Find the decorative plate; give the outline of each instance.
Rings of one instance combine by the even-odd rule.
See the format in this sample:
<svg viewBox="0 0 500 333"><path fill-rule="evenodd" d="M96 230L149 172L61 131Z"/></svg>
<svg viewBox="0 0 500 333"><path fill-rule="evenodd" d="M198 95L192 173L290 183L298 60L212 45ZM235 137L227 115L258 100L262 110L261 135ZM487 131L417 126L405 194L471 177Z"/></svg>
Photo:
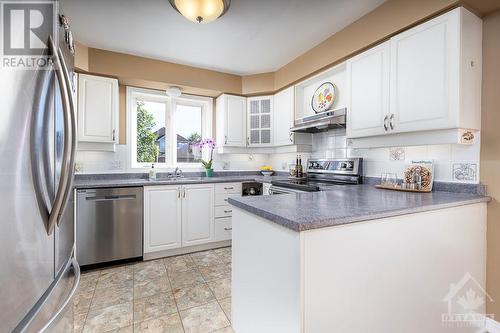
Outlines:
<svg viewBox="0 0 500 333"><path fill-rule="evenodd" d="M330 110L332 108L336 98L336 87L333 83L329 82L325 82L318 87L313 96L311 101L311 105L313 109L316 113L319 113Z"/></svg>

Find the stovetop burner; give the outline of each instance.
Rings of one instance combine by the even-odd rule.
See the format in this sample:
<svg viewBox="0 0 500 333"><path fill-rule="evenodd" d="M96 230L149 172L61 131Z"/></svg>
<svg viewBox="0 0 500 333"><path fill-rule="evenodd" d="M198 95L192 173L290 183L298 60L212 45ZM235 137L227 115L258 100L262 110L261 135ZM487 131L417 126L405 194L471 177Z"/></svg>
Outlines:
<svg viewBox="0 0 500 333"><path fill-rule="evenodd" d="M275 186L289 188L301 191L313 192L320 191L322 187L337 185L349 185L360 184L362 180L362 158L351 158L349 159L319 159L309 160L307 169L308 179L306 180L289 179L289 180L272 181L271 184Z"/></svg>
<svg viewBox="0 0 500 333"><path fill-rule="evenodd" d="M282 181L273 181L272 180L271 185L295 189L303 191L312 192L320 191L320 187L316 184L311 183L303 180L284 180Z"/></svg>

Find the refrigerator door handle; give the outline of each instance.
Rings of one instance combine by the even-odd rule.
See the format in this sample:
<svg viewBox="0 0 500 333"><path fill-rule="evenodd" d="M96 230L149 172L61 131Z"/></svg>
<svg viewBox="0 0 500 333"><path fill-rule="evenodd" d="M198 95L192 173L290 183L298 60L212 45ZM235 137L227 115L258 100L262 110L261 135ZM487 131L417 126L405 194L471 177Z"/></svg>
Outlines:
<svg viewBox="0 0 500 333"><path fill-rule="evenodd" d="M76 259L73 257L69 262L68 260L68 264L72 265L75 273L74 283L68 295L59 308L54 314L47 322L39 331L39 333L48 332L52 325L58 320L61 315L66 309L72 300L76 293L78 289L80 280L81 273L80 271L80 267Z"/></svg>
<svg viewBox="0 0 500 333"><path fill-rule="evenodd" d="M73 185L73 173L75 166L76 143L77 139L76 131L76 126L75 105L72 92L73 89L72 84L72 80L69 73L64 57L60 48L58 48L58 57L60 61L65 84L66 84L66 91L67 95L66 97L68 102L70 119L70 126L67 128L71 129L71 149L68 166L69 170L63 202L62 208L59 213L59 217L57 219L58 226L61 220L60 217L62 214L71 194Z"/></svg>
<svg viewBox="0 0 500 333"><path fill-rule="evenodd" d="M52 207L52 199L55 195L52 190L53 186L52 176L54 171L50 161L50 143L45 134L50 118L47 112L47 105L52 96L49 86L51 85L52 79L49 71L42 71L42 75L40 79L40 85L37 100L36 110L33 113L33 117L31 125L31 138L30 149L32 169L32 175L34 188L40 211L47 232L50 236L49 223L49 218Z"/></svg>
<svg viewBox="0 0 500 333"><path fill-rule="evenodd" d="M48 224L48 234L50 235L54 229L61 214L64 209L65 201L67 201L67 196L66 194L72 171L70 168L71 164L72 145L73 139L73 133L67 129L72 129L72 120L70 100L68 99L69 93L67 90L67 86L62 71L62 66L58 52L51 36L49 36L49 49L52 54L55 71L59 83L64 113L64 142L63 159L60 179L56 194L49 217Z"/></svg>

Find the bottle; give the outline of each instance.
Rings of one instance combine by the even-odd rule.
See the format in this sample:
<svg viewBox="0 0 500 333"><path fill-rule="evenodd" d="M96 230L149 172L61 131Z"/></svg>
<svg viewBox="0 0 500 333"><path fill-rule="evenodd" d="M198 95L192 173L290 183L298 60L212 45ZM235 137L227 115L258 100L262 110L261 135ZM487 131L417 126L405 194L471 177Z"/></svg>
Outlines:
<svg viewBox="0 0 500 333"><path fill-rule="evenodd" d="M299 155L298 158L297 172L297 176L298 178L302 178L303 176L303 170L301 158L301 155Z"/></svg>
<svg viewBox="0 0 500 333"><path fill-rule="evenodd" d="M295 177L298 178L299 176L299 155L297 155L296 158L295 174Z"/></svg>
<svg viewBox="0 0 500 333"><path fill-rule="evenodd" d="M149 171L149 180L156 180L156 171L154 167L154 162L151 166L151 169Z"/></svg>

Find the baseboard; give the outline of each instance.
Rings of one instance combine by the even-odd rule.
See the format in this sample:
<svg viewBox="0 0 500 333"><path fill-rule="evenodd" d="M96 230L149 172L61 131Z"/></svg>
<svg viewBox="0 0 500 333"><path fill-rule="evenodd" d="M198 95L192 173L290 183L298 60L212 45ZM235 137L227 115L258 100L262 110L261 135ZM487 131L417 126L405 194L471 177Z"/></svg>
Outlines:
<svg viewBox="0 0 500 333"><path fill-rule="evenodd" d="M192 246L179 248L175 249L161 251L149 253L143 253L143 260L151 260L166 257L185 254L195 252L224 247L231 246L231 239L226 241L222 241Z"/></svg>
<svg viewBox="0 0 500 333"><path fill-rule="evenodd" d="M486 321L486 332L489 333L500 333L500 322L494 320L490 318L487 318Z"/></svg>

